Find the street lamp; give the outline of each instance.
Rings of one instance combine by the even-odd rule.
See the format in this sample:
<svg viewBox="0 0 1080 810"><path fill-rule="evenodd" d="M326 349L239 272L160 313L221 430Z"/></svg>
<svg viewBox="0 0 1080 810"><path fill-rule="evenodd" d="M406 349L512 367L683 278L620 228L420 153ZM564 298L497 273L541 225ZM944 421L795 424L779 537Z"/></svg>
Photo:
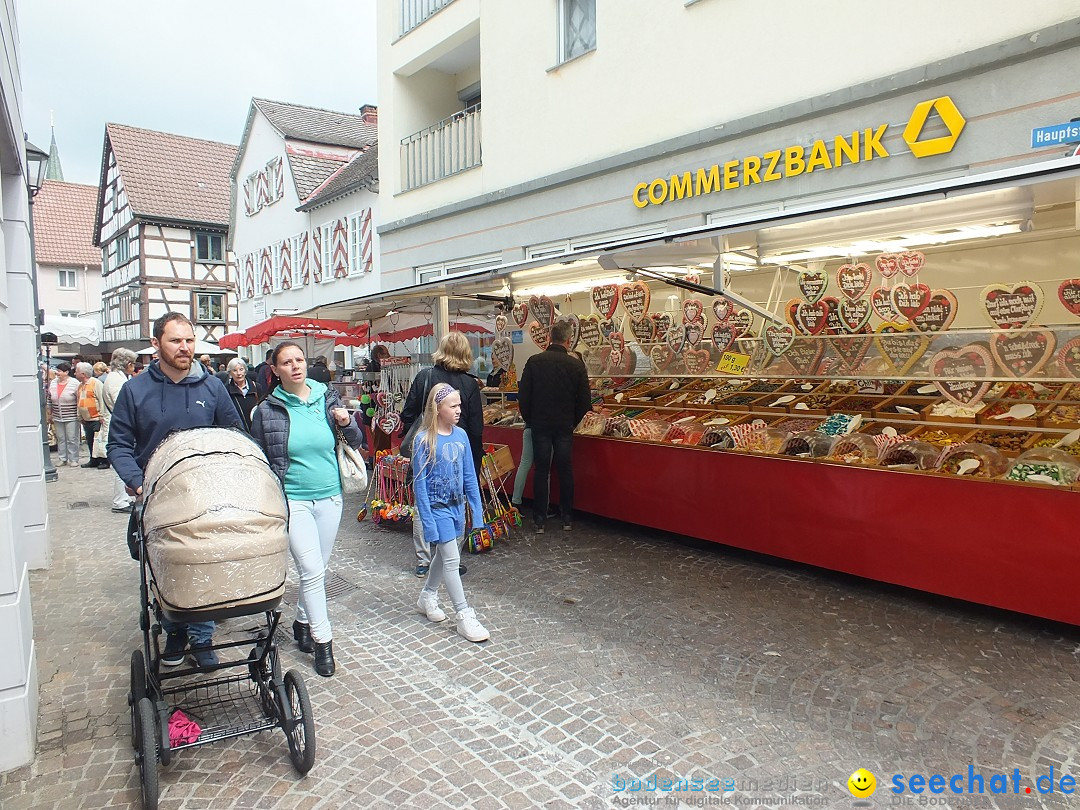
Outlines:
<svg viewBox="0 0 1080 810"><path fill-rule="evenodd" d="M37 328L37 357L41 357L41 311L39 307L38 284L38 274L36 262L33 217L33 203L44 182L49 155L31 143L24 135L27 168L26 175L29 207L28 212L29 217L31 274L33 294L33 303ZM42 446L44 475L46 482L58 481L58 473L51 460L47 428L45 387L48 383L48 368L46 368L44 378L39 385L39 395L41 415Z"/></svg>

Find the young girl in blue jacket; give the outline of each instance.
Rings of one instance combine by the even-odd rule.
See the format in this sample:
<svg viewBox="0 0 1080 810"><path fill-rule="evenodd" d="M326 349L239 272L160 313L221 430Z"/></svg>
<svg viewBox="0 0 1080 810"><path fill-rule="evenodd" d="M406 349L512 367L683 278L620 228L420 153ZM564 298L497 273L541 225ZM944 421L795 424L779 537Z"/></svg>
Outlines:
<svg viewBox="0 0 1080 810"><path fill-rule="evenodd" d="M457 615L457 632L469 641L480 642L488 640L490 634L477 619L474 610L468 606L459 575L460 545L465 533L465 501L469 503L474 528L483 528L483 511L468 435L457 425L461 415L460 394L445 382L432 387L427 400L421 426L414 439L412 463L417 519L422 521L425 538L431 543L433 554L426 581L415 609L433 622L445 621L447 615L439 608L437 596L440 585L445 585Z"/></svg>

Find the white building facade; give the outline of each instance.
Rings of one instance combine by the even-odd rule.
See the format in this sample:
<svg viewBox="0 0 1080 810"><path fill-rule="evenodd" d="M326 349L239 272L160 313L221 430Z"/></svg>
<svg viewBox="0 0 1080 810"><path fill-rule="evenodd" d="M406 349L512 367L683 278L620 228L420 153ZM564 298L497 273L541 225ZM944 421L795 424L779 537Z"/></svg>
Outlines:
<svg viewBox="0 0 1080 810"><path fill-rule="evenodd" d="M231 242L238 269L240 330L277 315L285 315L380 291L375 228L378 205L377 113L374 107L364 107L359 114L344 113L254 98L232 173ZM351 364L350 352L342 352L341 361Z"/></svg>
<svg viewBox="0 0 1080 810"><path fill-rule="evenodd" d="M570 250L783 211L793 205L904 186L1063 155L1062 150L1033 150L1027 142L1031 128L1076 117L1071 77L1080 63L1078 0L1042 0L1017 6L996 4L992 15L976 0L942 4L923 0L869 16L866 4L835 0L815 5L814 14L792 14L787 4L731 0L554 0L513 5L490 0L378 0L383 198L379 231L385 287L400 287ZM954 150L921 159L906 146L903 135L921 103L948 96L969 124ZM831 164L767 171L771 154L798 145L805 162L817 141L828 141ZM920 137L941 136L947 129L935 105ZM841 134L859 159L834 160L834 139Z"/></svg>
<svg viewBox="0 0 1080 810"><path fill-rule="evenodd" d="M2 219L2 244L0 248L0 342L5 346L4 360L0 365L0 651L0 773L33 761L37 729L38 689L28 570L48 566L48 520L44 479L37 366L35 298L28 203L18 34L13 2L6 0L0 4L0 215Z"/></svg>

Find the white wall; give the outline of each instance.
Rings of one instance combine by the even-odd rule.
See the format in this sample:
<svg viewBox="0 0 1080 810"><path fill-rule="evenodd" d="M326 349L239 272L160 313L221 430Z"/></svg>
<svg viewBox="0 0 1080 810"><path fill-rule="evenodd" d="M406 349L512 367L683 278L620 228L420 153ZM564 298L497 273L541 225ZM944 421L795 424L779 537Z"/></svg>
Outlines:
<svg viewBox="0 0 1080 810"><path fill-rule="evenodd" d="M822 0L813 4L794 4L780 0L702 0L687 7L681 0L597 0L597 50L556 68L556 2L508 3L497 0L480 0L483 113L483 167L399 196L398 142L407 134L398 123L414 123L416 111L430 102L414 90L419 75L407 81L394 73L414 69L421 44L434 54L438 35L455 36L471 4L458 0L395 43L399 0L378 0L378 20L382 148L380 152L385 187L383 221L394 221L444 205L708 128L798 101L863 83L1024 34L1080 15L1080 0L1034 0L1024 3L986 3L982 0L916 0L895 6L852 0Z"/></svg>
<svg viewBox="0 0 1080 810"><path fill-rule="evenodd" d="M39 387L37 374L29 216L23 161L23 132L17 34L13 0L0 1L0 254L0 345L4 345L4 362L0 364L0 652L0 772L15 768L34 760L38 699L28 569L48 565L48 526L41 437Z"/></svg>
<svg viewBox="0 0 1080 810"><path fill-rule="evenodd" d="M62 311L70 311L92 314L100 311L102 302L102 278L100 265L71 267L37 264L39 284L39 305L49 316L59 316ZM75 270L77 289L64 289L59 286L59 270Z"/></svg>

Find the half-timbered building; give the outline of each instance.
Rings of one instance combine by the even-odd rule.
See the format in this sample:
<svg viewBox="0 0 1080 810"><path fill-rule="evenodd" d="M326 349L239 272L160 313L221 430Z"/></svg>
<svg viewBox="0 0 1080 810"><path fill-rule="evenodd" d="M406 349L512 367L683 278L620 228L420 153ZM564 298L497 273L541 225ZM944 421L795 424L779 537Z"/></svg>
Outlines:
<svg viewBox="0 0 1080 810"><path fill-rule="evenodd" d="M229 173L237 154L236 146L112 123L106 125L97 207L95 244L101 248L103 350L110 351L119 346L138 348L148 345L154 319L172 310L189 316L196 327L196 338L212 342L237 325L236 277L232 255L228 249L229 205Z"/></svg>
<svg viewBox="0 0 1080 810"><path fill-rule="evenodd" d="M276 314L284 314L380 291L374 224L378 190L377 109L367 104L356 114L253 98L231 176L232 200L230 238L237 264L239 288L239 326L244 329Z"/></svg>

